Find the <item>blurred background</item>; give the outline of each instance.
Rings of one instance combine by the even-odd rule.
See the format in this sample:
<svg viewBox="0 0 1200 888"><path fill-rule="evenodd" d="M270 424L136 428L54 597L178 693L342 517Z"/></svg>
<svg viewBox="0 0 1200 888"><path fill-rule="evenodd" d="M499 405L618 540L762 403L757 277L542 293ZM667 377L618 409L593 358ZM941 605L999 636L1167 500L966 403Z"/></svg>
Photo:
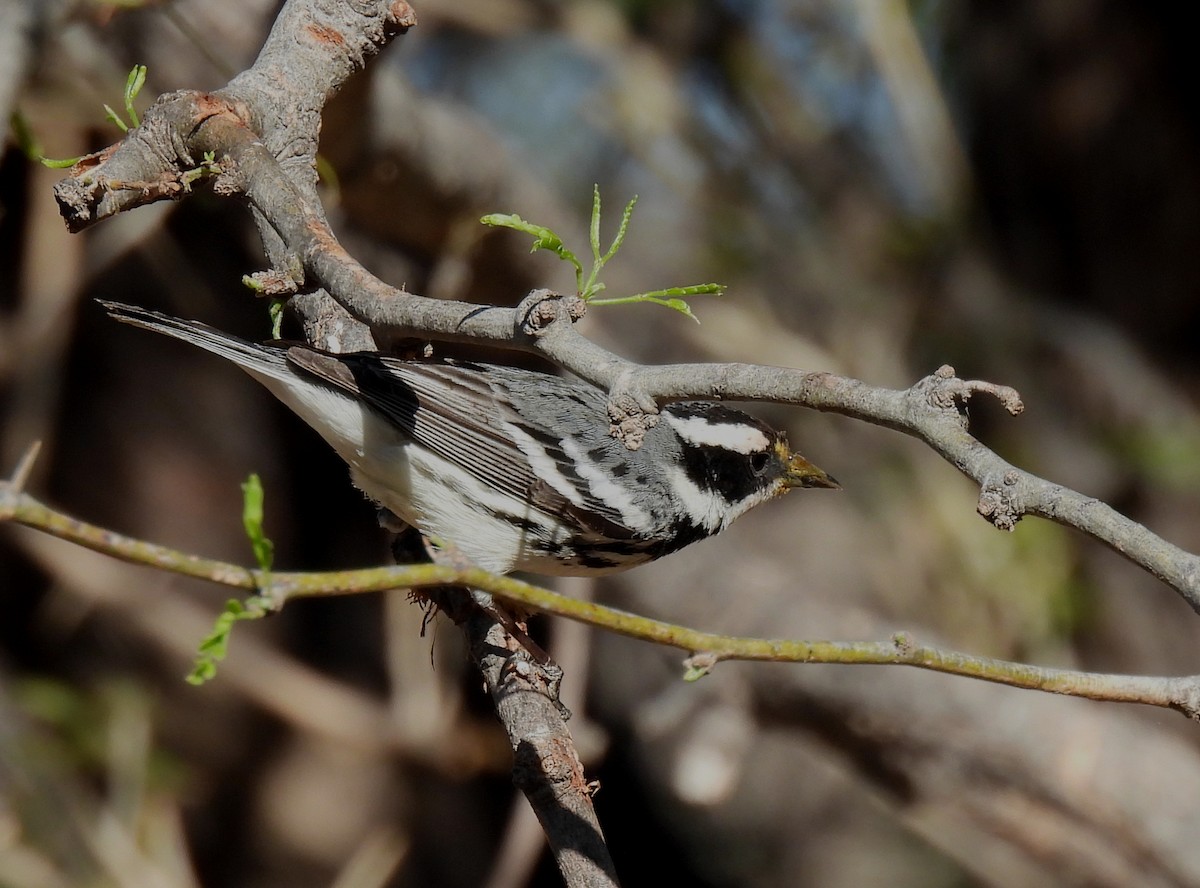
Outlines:
<svg viewBox="0 0 1200 888"><path fill-rule="evenodd" d="M962 375L1016 386L1027 408L1016 420L983 397L971 402L972 430L1010 462L1109 503L1186 550L1200 547L1197 313L1200 308L1200 99L1187 80L1186 5L1105 0L712 0L424 0L415 27L353 79L327 110L321 147L329 218L348 249L383 279L426 295L514 305L531 287L571 288L571 271L518 236L478 225L483 212L517 212L583 247L593 182L605 197L607 240L628 197L640 195L626 246L607 271L610 295L716 279L728 293L693 302L702 324L650 306L592 311L584 332L636 361L739 360L831 371L902 389L948 362ZM509 776L509 750L450 624L423 616L401 593L292 603L276 618L239 626L216 680L196 689L182 679L228 592L108 559L13 525L0 527L0 886L550 886L560 882ZM544 620L536 628L566 670L564 697L625 886L919 886L1200 885L1200 751L1195 727L1171 712L1050 697L904 669L726 663L697 685L681 682L681 653ZM44 442L28 489L72 516L185 551L250 564L238 483L259 472L280 570L327 569L386 563L387 541L337 458L258 386L218 360L106 320L94 298L135 302L264 339L265 314L239 282L263 262L247 212L210 194L139 210L70 237L50 193L62 174L31 162L9 140L0 159L0 469L7 474L33 440ZM1173 592L1082 535L1032 518L1003 535L975 515L975 488L914 439L841 418L765 405L755 409L844 484L842 493L802 492L751 513L724 536L613 580L561 583L563 591L710 631L767 637L881 639L900 629L968 652L1102 672L1200 673L1196 616ZM217 88L252 61L278 9L266 0L121 3L0 1L0 113L18 112L49 157L76 156L119 139L101 105L119 106L127 70L149 66L141 107L167 89Z"/></svg>

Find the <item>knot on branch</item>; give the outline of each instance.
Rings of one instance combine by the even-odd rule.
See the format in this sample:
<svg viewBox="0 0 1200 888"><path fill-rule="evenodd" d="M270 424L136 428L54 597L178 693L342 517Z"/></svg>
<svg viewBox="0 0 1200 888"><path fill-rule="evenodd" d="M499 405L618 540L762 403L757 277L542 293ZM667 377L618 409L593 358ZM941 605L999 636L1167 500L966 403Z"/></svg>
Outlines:
<svg viewBox="0 0 1200 888"><path fill-rule="evenodd" d="M69 171L68 177L54 186L55 198L70 231L78 232L102 219L122 211L163 199L177 199L186 194L197 179L208 176L227 177L219 183L225 191L234 190L226 171L206 160L197 160L203 153L193 143L200 126L214 117L227 116L235 120L238 127L245 128L246 108L214 94L191 91L177 91L160 96L146 112L140 125L129 131L121 141L80 159Z"/></svg>
<svg viewBox="0 0 1200 888"><path fill-rule="evenodd" d="M1174 695L1172 707L1183 714L1191 720L1200 722L1200 687L1197 683L1197 677L1191 676L1185 678L1175 679L1174 683L1178 686L1178 690Z"/></svg>
<svg viewBox="0 0 1200 888"><path fill-rule="evenodd" d="M540 336L554 323L560 321L572 324L579 320L585 315L587 306L584 300L573 294L565 296L548 289L534 289L518 305L516 311L516 319L519 334L533 338Z"/></svg>
<svg viewBox="0 0 1200 888"><path fill-rule="evenodd" d="M274 268L255 272L243 277L243 283L257 295L261 297L275 299L287 299L296 294L304 282L304 270L299 258L293 254L289 254L284 268Z"/></svg>
<svg viewBox="0 0 1200 888"><path fill-rule="evenodd" d="M517 649L503 662L497 694L534 691L558 704L562 681L564 673L561 667L551 661L544 663L536 663L525 649ZM565 718L569 718L569 713L559 709Z"/></svg>
<svg viewBox="0 0 1200 888"><path fill-rule="evenodd" d="M628 450L635 451L641 447L647 431L655 426L659 420L657 403L634 386L627 371L613 387L608 402L607 409L610 420L610 436L622 442Z"/></svg>
<svg viewBox="0 0 1200 888"><path fill-rule="evenodd" d="M893 634L891 641L898 655L902 657L907 657L911 656L918 646L916 641L910 633L904 631L900 631Z"/></svg>
<svg viewBox="0 0 1200 888"><path fill-rule="evenodd" d="M981 491L977 506L978 513L998 529L1011 532L1024 513L1023 508L1017 497L1017 486L1020 476L1016 470L1008 470L998 481L994 478L985 479Z"/></svg>
<svg viewBox="0 0 1200 888"><path fill-rule="evenodd" d="M550 731L543 731L520 740L514 748L512 776L513 784L524 793L545 793L548 788L554 797L560 799L564 796L587 796L593 794L577 752L569 740Z"/></svg>
<svg viewBox="0 0 1200 888"><path fill-rule="evenodd" d="M694 653L683 661L685 672L684 681L695 681L710 674L720 661L720 657L714 652L708 651Z"/></svg>
<svg viewBox="0 0 1200 888"><path fill-rule="evenodd" d="M965 429L968 423L964 408L976 392L988 394L996 398L1011 415L1019 415L1023 410L1023 404L1018 392L1011 387L978 380L966 380L956 377L954 368L949 365L942 365L934 374L920 381L914 388L929 406L940 412L957 411L959 424Z"/></svg>
<svg viewBox="0 0 1200 888"><path fill-rule="evenodd" d="M416 14L411 5L403 0L395 0L389 5L387 20L388 32L389 36L396 33L404 33L409 29L417 25L418 21Z"/></svg>
<svg viewBox="0 0 1200 888"><path fill-rule="evenodd" d="M96 195L95 183L87 178L73 178L63 179L53 187L53 195L59 207L59 211L71 232L78 232L87 226L91 220L92 212L99 199ZM76 167L82 167L98 155L89 155L80 160Z"/></svg>

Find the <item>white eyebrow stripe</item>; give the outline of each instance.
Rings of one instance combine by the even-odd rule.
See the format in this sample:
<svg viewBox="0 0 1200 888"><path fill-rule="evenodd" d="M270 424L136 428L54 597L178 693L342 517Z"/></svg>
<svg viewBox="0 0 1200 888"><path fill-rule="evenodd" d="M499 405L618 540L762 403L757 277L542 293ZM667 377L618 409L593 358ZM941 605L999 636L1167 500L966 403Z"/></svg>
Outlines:
<svg viewBox="0 0 1200 888"><path fill-rule="evenodd" d="M681 437L695 446L714 446L739 453L746 454L767 451L771 443L765 434L757 428L748 425L711 422L702 417L678 417L668 411L664 411L667 420Z"/></svg>
<svg viewBox="0 0 1200 888"><path fill-rule="evenodd" d="M729 504L716 492L703 489L690 479L680 467L671 467L666 474L669 483L674 494L684 505L688 516L711 534L718 532L726 526L726 514L730 512Z"/></svg>

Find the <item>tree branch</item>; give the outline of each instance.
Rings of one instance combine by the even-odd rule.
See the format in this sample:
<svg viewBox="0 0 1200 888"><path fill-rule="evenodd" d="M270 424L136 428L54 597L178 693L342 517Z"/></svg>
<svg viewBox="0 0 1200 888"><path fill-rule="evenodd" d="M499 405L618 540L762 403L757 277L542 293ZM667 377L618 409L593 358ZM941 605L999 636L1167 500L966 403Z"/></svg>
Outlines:
<svg viewBox="0 0 1200 888"><path fill-rule="evenodd" d="M1200 676L1162 677L1101 674L1039 667L916 643L908 633L898 633L887 641L840 642L743 638L704 632L561 595L509 577L491 574L478 568L423 564L318 573L264 572L214 560L201 558L117 534L59 513L20 490L16 481L0 481L0 523L11 520L118 558L260 594L276 609L297 598L451 586L468 587L484 591L523 610L562 617L619 634L688 651L689 676L698 678L724 660L735 660L856 665L904 665L1016 687L1102 701L1139 703L1173 709L1200 721ZM482 653L503 649L514 653L518 646L484 641L493 631L480 625L468 626L473 645ZM494 695L502 695L503 678L498 671L488 683ZM526 736L520 729L506 723L512 737ZM462 612L457 620L468 623L475 616Z"/></svg>
<svg viewBox="0 0 1200 888"><path fill-rule="evenodd" d="M566 885L617 886L618 880L591 798L592 790L566 724L564 709L557 704L557 678L561 678L561 672L548 683L545 669L531 661L527 652L518 648L503 626L475 607L465 623L472 657L479 666L501 721L504 725L514 754L513 781L528 800L548 838Z"/></svg>

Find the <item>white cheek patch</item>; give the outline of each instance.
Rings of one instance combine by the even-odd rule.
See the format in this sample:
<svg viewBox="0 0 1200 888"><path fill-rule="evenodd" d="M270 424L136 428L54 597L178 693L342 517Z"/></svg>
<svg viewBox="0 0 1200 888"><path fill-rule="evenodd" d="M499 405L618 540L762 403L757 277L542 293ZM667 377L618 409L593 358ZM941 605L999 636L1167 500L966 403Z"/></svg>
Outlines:
<svg viewBox="0 0 1200 888"><path fill-rule="evenodd" d="M691 480L682 468L674 467L667 472L667 479L674 494L684 506L685 513L710 533L715 534L725 529L737 518L755 506L774 497L778 491L778 486L757 491L738 501L731 503L715 491L704 489Z"/></svg>
<svg viewBox="0 0 1200 888"><path fill-rule="evenodd" d="M696 446L712 446L743 454L762 452L771 448L771 442L761 430L747 425L711 422L703 417L678 417L664 410L665 417L682 439Z"/></svg>
<svg viewBox="0 0 1200 888"><path fill-rule="evenodd" d="M667 473L667 479L674 495L683 505L683 512L710 533L715 533L723 529L732 518L728 517L730 510L729 504L716 492L703 489L690 479L681 467L672 467Z"/></svg>

